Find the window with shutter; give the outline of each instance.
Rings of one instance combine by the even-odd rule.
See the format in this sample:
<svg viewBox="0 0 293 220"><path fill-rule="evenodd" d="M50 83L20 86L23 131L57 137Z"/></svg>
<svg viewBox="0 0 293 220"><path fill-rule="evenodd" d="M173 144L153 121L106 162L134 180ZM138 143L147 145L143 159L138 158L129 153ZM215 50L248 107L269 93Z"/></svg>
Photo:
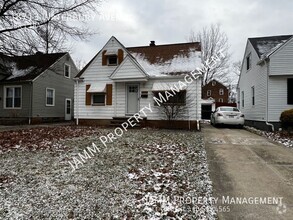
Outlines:
<svg viewBox="0 0 293 220"><path fill-rule="evenodd" d="M118 64L121 64L123 60L123 56L125 55L123 55L123 51L124 50L120 49L118 51Z"/></svg>
<svg viewBox="0 0 293 220"><path fill-rule="evenodd" d="M107 84L106 87L106 105L112 105L112 86L113 88L112 84Z"/></svg>
<svg viewBox="0 0 293 220"><path fill-rule="evenodd" d="M87 92L90 87L90 85L86 85L86 105L91 105L91 93Z"/></svg>
<svg viewBox="0 0 293 220"><path fill-rule="evenodd" d="M104 50L102 53L102 66L106 66L107 64L107 58L106 54L107 50Z"/></svg>

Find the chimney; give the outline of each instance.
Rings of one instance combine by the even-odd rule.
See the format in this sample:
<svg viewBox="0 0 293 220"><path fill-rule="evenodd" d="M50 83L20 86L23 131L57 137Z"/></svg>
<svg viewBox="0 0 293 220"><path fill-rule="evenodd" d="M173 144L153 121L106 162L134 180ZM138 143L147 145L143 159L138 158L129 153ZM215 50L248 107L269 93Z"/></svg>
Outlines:
<svg viewBox="0 0 293 220"><path fill-rule="evenodd" d="M156 46L155 43L155 41L150 41L150 45L148 46Z"/></svg>

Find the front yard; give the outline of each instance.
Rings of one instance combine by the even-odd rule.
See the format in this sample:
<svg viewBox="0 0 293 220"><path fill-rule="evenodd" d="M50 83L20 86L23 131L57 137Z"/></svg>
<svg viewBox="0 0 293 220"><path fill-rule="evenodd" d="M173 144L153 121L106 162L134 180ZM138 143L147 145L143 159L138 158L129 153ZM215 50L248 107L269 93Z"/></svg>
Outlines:
<svg viewBox="0 0 293 220"><path fill-rule="evenodd" d="M212 186L209 176L206 154L201 133L182 131L156 130L152 129L131 130L124 133L122 137L105 147L101 144L99 137L113 131L113 129L107 129L67 126L65 127L41 128L9 132L0 132L0 150L1 154L0 167L0 219L215 219L216 215L212 200ZM93 143L100 149L94 156L88 159L74 171L69 163Z"/></svg>

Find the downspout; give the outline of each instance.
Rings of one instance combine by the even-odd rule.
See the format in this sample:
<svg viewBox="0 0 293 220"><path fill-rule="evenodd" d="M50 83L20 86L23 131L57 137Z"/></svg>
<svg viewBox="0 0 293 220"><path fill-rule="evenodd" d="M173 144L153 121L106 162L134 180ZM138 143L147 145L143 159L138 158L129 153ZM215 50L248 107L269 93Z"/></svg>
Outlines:
<svg viewBox="0 0 293 220"><path fill-rule="evenodd" d="M269 117L268 116L269 112L268 107L269 109L269 103L268 105L269 101L269 62L268 64L267 60L265 60L265 64L267 65L267 94L266 92L267 96L267 101L266 105L267 103L266 110L266 125L271 127L272 131L274 132L275 130L274 125L268 122Z"/></svg>
<svg viewBox="0 0 293 220"><path fill-rule="evenodd" d="M115 96L114 100L116 100L112 103L114 103L114 114L116 118L117 116L117 82L114 82L115 90Z"/></svg>
<svg viewBox="0 0 293 220"><path fill-rule="evenodd" d="M32 114L33 102L32 96L33 92L33 84L34 83L30 82L30 86L31 84L30 89L30 101L29 116L29 125L31 125L32 118Z"/></svg>
<svg viewBox="0 0 293 220"><path fill-rule="evenodd" d="M200 121L198 111L198 104L199 106L198 99L198 93L196 96L196 119L197 127L197 131L200 131ZM197 86L196 86L198 89L198 79L203 75L199 74L196 78L194 76L194 80L197 82ZM201 86L199 87L201 88ZM201 91L201 89L199 90ZM201 92L200 93L201 96ZM200 83L201 85L201 82Z"/></svg>
<svg viewBox="0 0 293 220"><path fill-rule="evenodd" d="M79 82L80 81L76 80L76 91L75 89L76 95L76 100L77 98L76 105L76 125L79 125Z"/></svg>

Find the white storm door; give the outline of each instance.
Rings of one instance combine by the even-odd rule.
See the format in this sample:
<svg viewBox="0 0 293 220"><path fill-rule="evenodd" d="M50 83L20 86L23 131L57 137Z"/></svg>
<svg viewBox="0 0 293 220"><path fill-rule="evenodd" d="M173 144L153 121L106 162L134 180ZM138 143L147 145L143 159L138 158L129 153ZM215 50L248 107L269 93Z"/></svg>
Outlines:
<svg viewBox="0 0 293 220"><path fill-rule="evenodd" d="M65 99L65 120L71 120L72 112L71 114L72 108L71 103L71 99Z"/></svg>
<svg viewBox="0 0 293 220"><path fill-rule="evenodd" d="M139 96L139 85L135 84L129 84L131 85L127 85L127 108L126 110L127 114L134 114L138 112Z"/></svg>

